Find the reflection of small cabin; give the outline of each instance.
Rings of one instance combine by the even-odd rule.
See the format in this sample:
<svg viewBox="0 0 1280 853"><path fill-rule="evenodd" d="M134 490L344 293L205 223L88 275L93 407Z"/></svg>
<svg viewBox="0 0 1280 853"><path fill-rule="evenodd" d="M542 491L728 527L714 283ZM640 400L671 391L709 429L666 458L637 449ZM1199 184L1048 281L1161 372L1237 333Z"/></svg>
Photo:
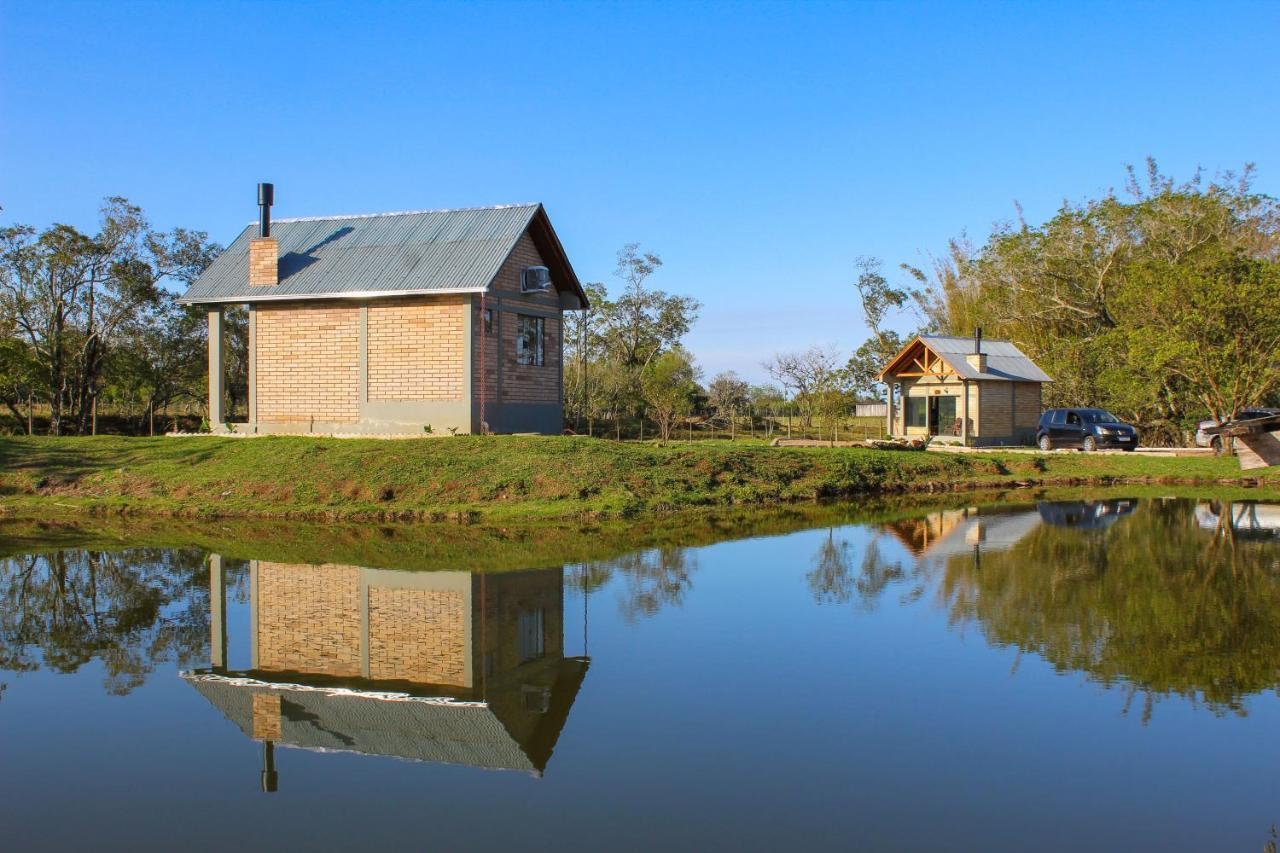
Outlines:
<svg viewBox="0 0 1280 853"><path fill-rule="evenodd" d="M878 378L889 387L887 430L890 436L913 438L930 437L974 446L1032 444L1042 409L1041 385L1053 380L1011 342L982 339L980 332L972 338L918 335L885 366Z"/></svg>
<svg viewBox="0 0 1280 853"><path fill-rule="evenodd" d="M515 769L542 774L588 667L588 659L564 655L563 572L558 568L486 575L466 572L406 572L337 565L309 565L251 561L249 583L248 669L229 669L225 584L220 557L213 556L211 574L211 668L183 674L198 691L251 738L262 741L270 765L275 745L323 751L342 751L495 769Z"/></svg>

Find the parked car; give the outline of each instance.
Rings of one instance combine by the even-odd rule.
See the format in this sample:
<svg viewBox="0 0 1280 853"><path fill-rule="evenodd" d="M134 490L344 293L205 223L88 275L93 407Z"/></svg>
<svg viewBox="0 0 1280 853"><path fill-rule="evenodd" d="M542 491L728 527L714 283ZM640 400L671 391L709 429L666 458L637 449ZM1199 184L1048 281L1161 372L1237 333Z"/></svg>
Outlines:
<svg viewBox="0 0 1280 853"><path fill-rule="evenodd" d="M1199 422L1194 441L1197 446L1213 448L1215 452L1221 454L1223 450L1222 437L1217 435L1206 435L1205 430L1209 428L1220 426L1222 422L1215 419L1208 419ZM1237 416L1237 420L1254 418L1280 414L1280 409L1272 408L1255 408L1240 411Z"/></svg>
<svg viewBox="0 0 1280 853"><path fill-rule="evenodd" d="M1122 422L1106 410L1093 408L1059 408L1046 410L1041 417L1036 436L1036 444L1044 451L1065 447L1073 447L1088 451L1106 448L1118 448L1128 451L1136 450L1139 438L1137 427Z"/></svg>

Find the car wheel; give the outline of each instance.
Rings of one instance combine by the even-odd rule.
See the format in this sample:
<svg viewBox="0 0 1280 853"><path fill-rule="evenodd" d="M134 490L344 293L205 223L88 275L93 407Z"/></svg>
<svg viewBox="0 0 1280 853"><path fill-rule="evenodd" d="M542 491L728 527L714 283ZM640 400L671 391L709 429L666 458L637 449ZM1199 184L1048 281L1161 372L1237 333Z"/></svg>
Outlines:
<svg viewBox="0 0 1280 853"><path fill-rule="evenodd" d="M1038 443L1040 450L1047 452L1052 450L1052 443L1048 435L1044 435L1039 438Z"/></svg>
<svg viewBox="0 0 1280 853"><path fill-rule="evenodd" d="M1082 443L1082 450L1086 452L1093 452L1097 450L1097 441L1095 437L1091 436L1086 436Z"/></svg>

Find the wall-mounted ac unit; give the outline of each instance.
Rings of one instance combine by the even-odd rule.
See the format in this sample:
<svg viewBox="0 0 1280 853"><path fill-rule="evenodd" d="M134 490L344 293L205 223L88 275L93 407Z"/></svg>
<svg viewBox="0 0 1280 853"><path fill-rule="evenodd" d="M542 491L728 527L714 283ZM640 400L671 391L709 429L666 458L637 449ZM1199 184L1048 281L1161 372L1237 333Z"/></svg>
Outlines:
<svg viewBox="0 0 1280 853"><path fill-rule="evenodd" d="M526 293L546 292L553 289L549 270L546 266L529 266L522 271L521 282L521 292Z"/></svg>

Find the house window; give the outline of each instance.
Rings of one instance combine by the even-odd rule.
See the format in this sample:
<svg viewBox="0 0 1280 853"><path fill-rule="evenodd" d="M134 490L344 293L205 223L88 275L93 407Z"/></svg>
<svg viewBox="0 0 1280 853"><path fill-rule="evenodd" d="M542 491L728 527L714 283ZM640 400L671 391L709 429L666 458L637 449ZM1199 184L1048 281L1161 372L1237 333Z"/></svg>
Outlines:
<svg viewBox="0 0 1280 853"><path fill-rule="evenodd" d="M906 397L905 402L906 426L911 427L923 427L927 426L927 398L921 397Z"/></svg>
<svg viewBox="0 0 1280 853"><path fill-rule="evenodd" d="M540 366L544 365L544 318L527 315L517 314L516 343L516 362L520 365L527 365Z"/></svg>
<svg viewBox="0 0 1280 853"><path fill-rule="evenodd" d="M519 613L517 629L520 661L523 663L543 657L545 653L544 634L544 611L539 609Z"/></svg>
<svg viewBox="0 0 1280 853"><path fill-rule="evenodd" d="M493 309L489 309L485 308L483 312L483 333L485 337L493 335Z"/></svg>

